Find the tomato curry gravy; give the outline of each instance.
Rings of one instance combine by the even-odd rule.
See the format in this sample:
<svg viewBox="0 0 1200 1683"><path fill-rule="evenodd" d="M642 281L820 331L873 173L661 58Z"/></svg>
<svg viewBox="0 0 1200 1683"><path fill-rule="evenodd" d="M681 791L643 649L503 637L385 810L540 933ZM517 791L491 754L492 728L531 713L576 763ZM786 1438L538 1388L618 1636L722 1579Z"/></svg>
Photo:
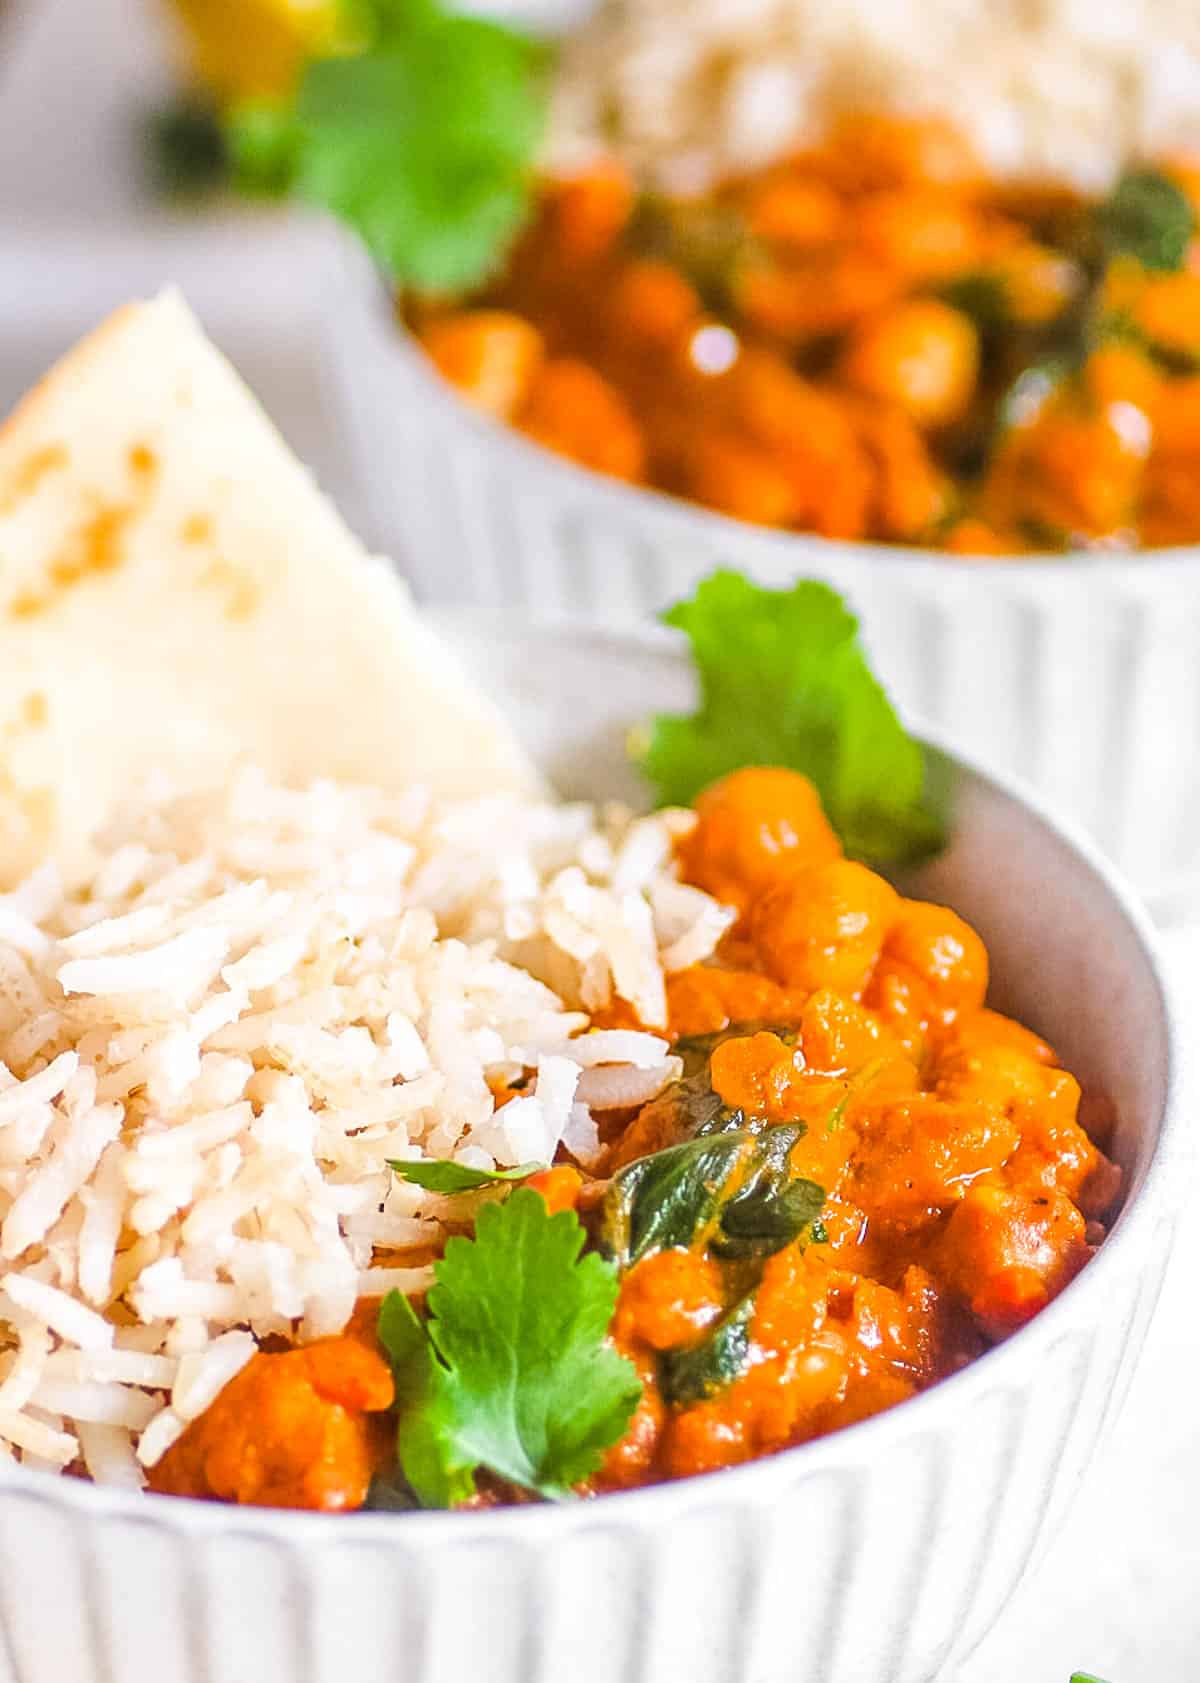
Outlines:
<svg viewBox="0 0 1200 1683"><path fill-rule="evenodd" d="M623 1114L602 1160L586 1174L565 1160L530 1179L553 1209L576 1208L593 1247L616 1260L622 1273L610 1340L635 1366L644 1389L628 1430L584 1489L596 1493L724 1468L819 1436L900 1403L961 1367L1032 1318L1081 1270L1105 1234L1121 1179L1082 1123L1079 1084L1035 1033L985 1007L989 960L980 937L950 909L905 899L878 874L844 856L809 783L788 770L743 769L708 789L697 802L698 823L678 846L682 876L740 912L716 960L669 978L670 1029L684 1074L639 1112ZM373 1474L387 1477L395 1443L392 1373L375 1340L375 1308L365 1306L344 1335L302 1348L259 1352L157 1465L151 1482L162 1491L302 1508L345 1509L363 1505ZM618 1001L601 1026L640 1026ZM474 1501L508 1500L516 1493L489 1485Z"/></svg>

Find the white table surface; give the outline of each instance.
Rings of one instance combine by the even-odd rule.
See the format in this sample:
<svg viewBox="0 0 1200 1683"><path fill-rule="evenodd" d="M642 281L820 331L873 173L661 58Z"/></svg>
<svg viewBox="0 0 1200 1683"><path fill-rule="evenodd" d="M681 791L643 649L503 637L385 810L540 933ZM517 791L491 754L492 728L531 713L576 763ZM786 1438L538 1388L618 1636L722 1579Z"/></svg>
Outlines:
<svg viewBox="0 0 1200 1683"><path fill-rule="evenodd" d="M182 217L148 206L136 180L133 118L167 87L164 35L147 0L18 0L17 23L0 25L0 413L63 348L115 304L172 282L182 286L219 343L232 355L291 441L354 521L361 502L354 466L343 451L326 397L324 346L337 244L320 221L229 211ZM1200 1425L1194 1396L1200 1375L1200 1316L1195 1311L1194 1282L1200 1279L1200 1219L1185 1220L1159 1311L1123 1417L1055 1546L981 1649L945 1683L1067 1683L1073 1669L1088 1669L1114 1683L1200 1683ZM1200 930L1170 937L1168 959L1183 991L1200 957ZM582 10L589 0L492 0L492 9L549 15L560 5Z"/></svg>

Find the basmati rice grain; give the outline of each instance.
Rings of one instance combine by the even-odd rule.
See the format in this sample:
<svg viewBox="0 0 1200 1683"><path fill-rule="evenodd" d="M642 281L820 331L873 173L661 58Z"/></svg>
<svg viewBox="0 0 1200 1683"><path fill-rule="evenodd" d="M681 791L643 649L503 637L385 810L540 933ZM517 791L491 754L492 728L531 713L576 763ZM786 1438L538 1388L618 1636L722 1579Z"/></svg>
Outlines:
<svg viewBox="0 0 1200 1683"><path fill-rule="evenodd" d="M13 1271L0 1277L0 1290L14 1304L36 1318L65 1340L87 1350L99 1350L111 1347L113 1331L111 1324L67 1293L34 1278L30 1274Z"/></svg>
<svg viewBox="0 0 1200 1683"><path fill-rule="evenodd" d="M171 1396L171 1407L185 1422L194 1419L204 1412L227 1382L242 1369L255 1353L257 1343L249 1333L232 1331L219 1336L204 1352L184 1356L180 1361Z"/></svg>

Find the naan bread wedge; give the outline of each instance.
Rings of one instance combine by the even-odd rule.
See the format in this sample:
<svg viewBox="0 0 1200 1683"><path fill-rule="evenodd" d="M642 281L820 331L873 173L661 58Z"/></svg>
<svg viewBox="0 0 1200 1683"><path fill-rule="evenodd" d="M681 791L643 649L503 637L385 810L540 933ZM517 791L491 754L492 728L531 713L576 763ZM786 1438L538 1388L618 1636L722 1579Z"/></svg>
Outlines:
<svg viewBox="0 0 1200 1683"><path fill-rule="evenodd" d="M404 585L386 563L368 557L176 294L121 309L67 355L0 428L0 888L49 855L69 870L82 859L85 839L132 784L161 769L180 787L211 785L246 760L289 782L324 775L390 787L423 780L445 795L538 790L538 777L499 714L415 613Z"/></svg>

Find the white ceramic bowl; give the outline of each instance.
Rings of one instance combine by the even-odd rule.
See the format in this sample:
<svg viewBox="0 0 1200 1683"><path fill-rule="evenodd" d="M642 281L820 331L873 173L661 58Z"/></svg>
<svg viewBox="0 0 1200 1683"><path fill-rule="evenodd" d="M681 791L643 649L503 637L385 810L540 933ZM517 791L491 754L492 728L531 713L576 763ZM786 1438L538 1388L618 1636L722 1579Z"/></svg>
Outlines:
<svg viewBox="0 0 1200 1683"><path fill-rule="evenodd" d="M1110 1093L1122 1118L1114 1149L1128 1176L1128 1200L1109 1240L1075 1282L1028 1328L944 1384L880 1417L745 1468L582 1504L459 1515L295 1515L117 1493L10 1467L0 1469L0 1674L11 1683L447 1683L924 1683L979 1642L1057 1522L1122 1399L1156 1297L1183 1175L1171 1029L1148 926L1134 899L1091 850L1006 787L943 755L936 766L954 801L953 845L905 886L950 901L978 925L993 955L997 1001L1041 1029L1087 1082ZM621 745L631 719L689 701L690 674L668 638L575 633L541 639L458 625L455 635L565 793L636 797Z"/></svg>
<svg viewBox="0 0 1200 1683"><path fill-rule="evenodd" d="M397 556L422 599L510 609L542 619L633 625L687 593L717 565L733 566L774 587L803 576L824 578L842 592L860 617L879 670L901 706L964 743L987 764L1022 776L1087 829L1135 881L1164 922L1200 911L1200 548L1138 556L988 560L768 531L597 476L476 415L444 384L396 321L375 272L348 247L344 289L329 309L336 392L359 465L372 539Z"/></svg>

